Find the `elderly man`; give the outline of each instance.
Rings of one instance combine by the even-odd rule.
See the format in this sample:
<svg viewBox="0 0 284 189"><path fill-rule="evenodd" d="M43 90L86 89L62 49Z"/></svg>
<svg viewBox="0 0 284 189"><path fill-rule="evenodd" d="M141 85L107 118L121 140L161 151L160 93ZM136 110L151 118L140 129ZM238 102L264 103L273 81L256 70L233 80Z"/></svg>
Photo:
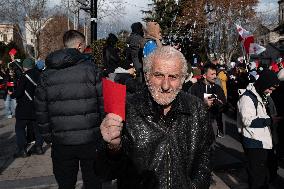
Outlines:
<svg viewBox="0 0 284 189"><path fill-rule="evenodd" d="M147 86L144 90L127 97L126 114L126 120L124 126L121 117L111 113L106 116L100 127L104 143L98 158L97 168L102 176L107 176L113 178L118 178L118 188L155 189L169 188L174 189L203 188L208 188L210 179L209 152L212 130L208 125L207 113L201 100L193 96L186 94L181 91L182 85L186 77L187 69L186 61L183 55L177 50L167 46L159 48L145 59L143 67L146 80Z"/></svg>

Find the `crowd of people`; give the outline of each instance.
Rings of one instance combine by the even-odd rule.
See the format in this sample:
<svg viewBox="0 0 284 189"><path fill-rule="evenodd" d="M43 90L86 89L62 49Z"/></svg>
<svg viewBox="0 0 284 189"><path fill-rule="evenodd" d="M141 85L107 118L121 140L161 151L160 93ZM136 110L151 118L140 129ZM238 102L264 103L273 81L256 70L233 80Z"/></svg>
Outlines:
<svg viewBox="0 0 284 189"><path fill-rule="evenodd" d="M211 180L211 160L217 136L222 138L226 135L222 116L231 111L232 119L236 119L241 141L248 160L247 168L249 189L269 188L269 182L277 177L278 161L284 160L284 147L283 108L281 98L283 91L283 70L281 60L277 72L263 64L252 68L252 64L241 62L229 69L217 59L212 60L207 63L200 63L197 68L201 74L193 75L191 64L180 51L179 46L166 46L161 43L162 36L159 24L155 22L148 22L145 28L138 22L131 25L132 32L126 41L125 62L121 61L116 44L119 40L115 34L109 34L102 52L104 69L98 68L91 56L84 53L86 47L84 35L76 30L68 30L63 37L64 49L52 52L46 57L44 67L42 61L36 62L30 58L25 59L21 64L11 56L11 62L6 70L1 65L1 76L6 82L4 99L7 118L16 117L15 129L18 148L14 158L26 157L32 154L40 155L44 153L42 146L44 142L51 145L51 155L54 174L60 189L74 189L80 166L85 189L102 188L102 182L117 179L117 189L138 188L144 189L169 188L175 189L190 188L209 188ZM127 86L126 108L126 119L112 112L108 113L104 112L104 101L102 89L102 77ZM33 140L35 144L31 150L27 148Z"/></svg>

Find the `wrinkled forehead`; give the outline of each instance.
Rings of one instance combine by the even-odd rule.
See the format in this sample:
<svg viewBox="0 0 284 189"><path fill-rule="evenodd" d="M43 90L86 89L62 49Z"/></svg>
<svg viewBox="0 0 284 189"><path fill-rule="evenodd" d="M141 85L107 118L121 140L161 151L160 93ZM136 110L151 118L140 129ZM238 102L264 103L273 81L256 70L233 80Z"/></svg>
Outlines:
<svg viewBox="0 0 284 189"><path fill-rule="evenodd" d="M152 73L157 72L167 74L178 74L182 73L182 65L181 60L175 57L169 58L170 59L154 57L152 63L152 70L151 68Z"/></svg>

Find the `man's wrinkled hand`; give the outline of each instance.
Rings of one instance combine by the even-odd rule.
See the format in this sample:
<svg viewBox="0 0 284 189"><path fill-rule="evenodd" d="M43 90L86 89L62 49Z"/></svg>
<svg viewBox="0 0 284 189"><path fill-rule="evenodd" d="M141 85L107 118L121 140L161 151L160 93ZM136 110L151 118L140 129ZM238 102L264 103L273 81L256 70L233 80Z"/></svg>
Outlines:
<svg viewBox="0 0 284 189"><path fill-rule="evenodd" d="M106 115L100 126L101 133L103 137L104 141L106 141L109 145L114 146L119 146L121 141L121 132L123 127L122 118L116 114L110 113Z"/></svg>

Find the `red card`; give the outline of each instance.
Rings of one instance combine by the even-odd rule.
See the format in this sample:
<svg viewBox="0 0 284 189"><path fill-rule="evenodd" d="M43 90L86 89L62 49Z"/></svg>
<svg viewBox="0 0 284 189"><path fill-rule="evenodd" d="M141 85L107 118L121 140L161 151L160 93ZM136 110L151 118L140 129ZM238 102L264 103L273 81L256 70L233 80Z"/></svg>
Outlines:
<svg viewBox="0 0 284 189"><path fill-rule="evenodd" d="M15 55L17 52L18 51L14 48L9 51L9 55Z"/></svg>
<svg viewBox="0 0 284 189"><path fill-rule="evenodd" d="M104 107L105 112L109 113L113 113L118 115L121 116L122 119L125 120L125 114L126 94L126 86L121 84L116 83L110 80L103 78L102 82L103 86Z"/></svg>

